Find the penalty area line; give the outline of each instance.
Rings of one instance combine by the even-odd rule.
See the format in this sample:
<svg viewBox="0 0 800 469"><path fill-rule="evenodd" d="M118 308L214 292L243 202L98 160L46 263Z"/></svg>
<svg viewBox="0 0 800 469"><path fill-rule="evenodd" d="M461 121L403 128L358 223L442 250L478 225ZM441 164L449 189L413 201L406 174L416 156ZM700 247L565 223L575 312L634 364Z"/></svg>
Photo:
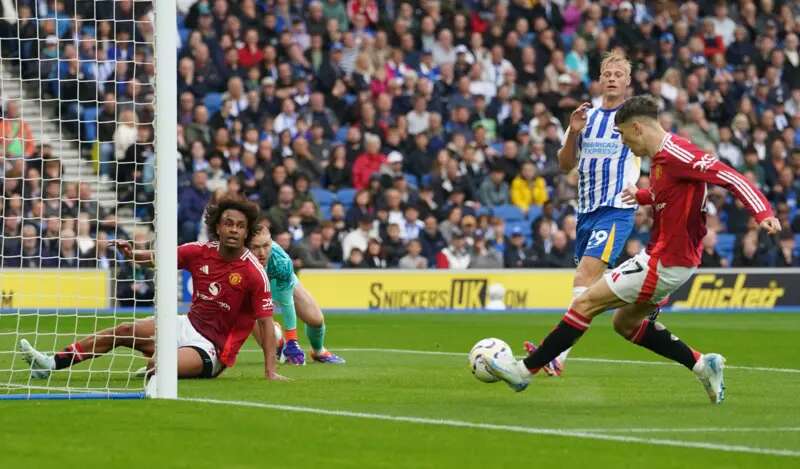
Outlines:
<svg viewBox="0 0 800 469"><path fill-rule="evenodd" d="M569 437L583 439L665 446L682 448L703 449L716 451L791 457L800 457L800 451L784 449L775 449L714 443L608 434L594 431L559 429L483 423L446 419L439 419L337 410L309 407L234 400L224 400L205 398L178 398L179 401L264 409L300 413L383 421L486 430L538 435Z"/></svg>

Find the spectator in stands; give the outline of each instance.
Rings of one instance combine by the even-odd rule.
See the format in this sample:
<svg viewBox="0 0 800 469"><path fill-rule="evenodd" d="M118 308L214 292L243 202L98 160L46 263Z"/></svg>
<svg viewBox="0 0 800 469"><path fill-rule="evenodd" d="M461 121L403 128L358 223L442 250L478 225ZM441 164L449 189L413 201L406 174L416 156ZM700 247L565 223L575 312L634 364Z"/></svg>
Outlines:
<svg viewBox="0 0 800 469"><path fill-rule="evenodd" d="M41 268L40 249L40 241L38 236L38 232L35 226L27 223L22 227L21 254L21 258L19 267L28 268ZM12 257L4 257L3 267L17 267Z"/></svg>
<svg viewBox="0 0 800 469"><path fill-rule="evenodd" d="M23 119L20 113L20 102L14 99L6 101L3 111L2 119L0 119L0 138L3 142L4 156L7 164L12 161L17 161L14 165L18 171L22 172L22 158L28 158L34 155L36 148L36 142L31 131L30 124Z"/></svg>
<svg viewBox="0 0 800 469"><path fill-rule="evenodd" d="M360 217L358 221L358 227L346 235L342 241L343 257L346 259L350 259L350 251L354 248L360 249L361 253L365 253L367 250L367 245L373 230L373 224L374 218L370 214L365 214Z"/></svg>
<svg viewBox="0 0 800 469"><path fill-rule="evenodd" d="M367 267L364 257L363 251L359 248L354 248L350 252L345 263L343 267L346 268L363 268Z"/></svg>
<svg viewBox="0 0 800 469"><path fill-rule="evenodd" d="M510 193L511 202L518 207L526 214L532 205L542 206L549 198L544 178L538 175L538 171L535 165L530 161L526 161L522 165L519 175L514 178L511 184Z"/></svg>
<svg viewBox="0 0 800 469"><path fill-rule="evenodd" d="M487 242L485 234L482 230L478 229L473 234L473 241L468 268L473 269L496 269L503 268L504 262L503 255Z"/></svg>
<svg viewBox="0 0 800 469"><path fill-rule="evenodd" d="M386 237L382 242L382 251L383 257L386 261L387 267L394 268L398 266L399 261L406 253L406 248L402 239L401 238L401 230L399 225L395 223L389 223L386 232Z"/></svg>
<svg viewBox="0 0 800 469"><path fill-rule="evenodd" d="M436 255L436 268L441 269L465 269L469 266L471 258L464 234L457 227L451 234L450 244L441 250Z"/></svg>
<svg viewBox="0 0 800 469"><path fill-rule="evenodd" d="M447 246L448 242L439 229L439 225L436 216L430 215L426 217L424 222L425 226L419 237L422 247L422 253L428 260L428 265L432 267L436 264L436 255Z"/></svg>
<svg viewBox="0 0 800 469"><path fill-rule="evenodd" d="M353 183L353 187L360 190L366 188L371 175L378 172L383 164L386 162L386 156L379 151L381 146L381 140L377 135L367 134L365 138L365 151L356 158L353 167L352 179Z"/></svg>
<svg viewBox="0 0 800 469"><path fill-rule="evenodd" d="M388 265L382 245L381 241L376 238L370 238L367 245L367 250L364 259L367 268L371 268L384 269L388 267Z"/></svg>
<svg viewBox="0 0 800 469"><path fill-rule="evenodd" d="M333 263L341 264L343 261L343 256L342 245L339 239L339 233L334 225L332 221L323 221L321 224L321 234L322 238L321 243L321 248L326 257Z"/></svg>
<svg viewBox="0 0 800 469"><path fill-rule="evenodd" d="M741 249L736 252L733 263L733 267L761 267L766 265L767 263L764 255L760 255L759 251L758 234L754 231L749 231L743 235L740 241Z"/></svg>
<svg viewBox="0 0 800 469"><path fill-rule="evenodd" d="M429 263L427 258L422 255L422 244L419 239L413 239L408 242L407 248L407 252L399 261L397 266L401 269L427 269Z"/></svg>
<svg viewBox="0 0 800 469"><path fill-rule="evenodd" d="M800 266L800 260L796 254L797 250L795 235L789 230L784 230L780 235L779 246L777 252L776 267L795 267Z"/></svg>
<svg viewBox="0 0 800 469"><path fill-rule="evenodd" d="M286 231L289 216L297 207L295 196L295 191L292 185L288 184L284 184L279 188L277 203L270 208L267 212L267 217L270 221L271 225L275 231L280 232Z"/></svg>
<svg viewBox="0 0 800 469"><path fill-rule="evenodd" d="M701 267L717 268L727 266L728 262L727 259L721 257L716 249L717 241L717 234L714 230L709 230L703 240L703 251L701 257Z"/></svg>
<svg viewBox="0 0 800 469"><path fill-rule="evenodd" d="M3 246L2 250L3 262L3 267L18 267L21 263L21 256L23 239L22 237L24 234L20 226L21 222L20 216L11 216L5 215L3 223Z"/></svg>
<svg viewBox="0 0 800 469"><path fill-rule="evenodd" d="M552 246L549 252L544 258L544 266L554 268L572 268L574 265L574 247L570 244L566 234L564 231L558 230L552 236Z"/></svg>
<svg viewBox="0 0 800 469"><path fill-rule="evenodd" d="M301 263L300 266L303 268L315 269L331 267L331 261L326 255L322 247L323 236L321 229L313 229L308 235L305 241L301 243L298 249L298 256Z"/></svg>
<svg viewBox="0 0 800 469"><path fill-rule="evenodd" d="M207 173L200 171L194 173L192 177L192 184L183 190L180 195L181 201L178 217L180 243L190 242L196 240L199 233L201 223L204 212L210 198L211 194L207 187L207 182L208 178Z"/></svg>
<svg viewBox="0 0 800 469"><path fill-rule="evenodd" d="M504 205L509 203L509 186L505 179L505 175L502 167L496 165L492 167L488 178L485 178L481 184L479 191L479 199L482 205L486 207L494 207L500 205Z"/></svg>
<svg viewBox="0 0 800 469"><path fill-rule="evenodd" d="M525 238L520 228L516 227L512 229L509 245L504 249L504 266L507 268L522 268L539 267L540 260L533 251L529 250L525 244Z"/></svg>
<svg viewBox="0 0 800 469"><path fill-rule="evenodd" d="M372 197L370 191L366 190L359 190L354 197L353 205L348 210L345 219L346 224L348 228L355 228L363 217L374 214L374 208L372 204Z"/></svg>

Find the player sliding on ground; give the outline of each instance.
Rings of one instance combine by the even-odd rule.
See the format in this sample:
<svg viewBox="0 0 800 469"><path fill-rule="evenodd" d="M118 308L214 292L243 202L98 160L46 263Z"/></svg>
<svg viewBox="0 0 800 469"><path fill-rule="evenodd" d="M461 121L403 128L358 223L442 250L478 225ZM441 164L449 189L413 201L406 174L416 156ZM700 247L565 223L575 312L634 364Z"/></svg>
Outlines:
<svg viewBox="0 0 800 469"><path fill-rule="evenodd" d="M345 360L327 350L324 344L326 327L320 306L300 282L295 274L292 259L280 246L273 242L268 227L267 218L261 218L257 223L257 231L249 243L250 250L266 268L269 279L274 302L283 319L286 342L282 353L288 364L301 365L305 364L305 355L298 343L296 327L298 314L306 325L305 329L307 337L311 345L311 358L317 362L333 364L344 364ZM262 344L260 328L254 328L253 334L258 344Z"/></svg>
<svg viewBox="0 0 800 469"><path fill-rule="evenodd" d="M616 115L615 122L624 142L635 154L652 158L650 189L637 190L633 185L625 189L626 202L654 206L654 222L651 241L645 250L606 274L575 300L561 321L536 350L520 361L491 359L486 365L494 375L507 382L516 392L527 388L533 374L575 343L588 329L593 318L608 309L617 308L613 317L614 328L621 335L634 343L681 364L692 370L704 386L712 403L720 403L724 398L723 368L725 359L717 353L701 354L676 337L660 323L647 319L661 301L687 281L699 265L703 238L706 233L705 210L708 182L724 187L746 206L761 228L772 234L779 232L781 227L764 195L739 173L685 139L664 131L658 121L657 103L651 96L637 96L626 101Z"/></svg>
<svg viewBox="0 0 800 469"><path fill-rule="evenodd" d="M233 366L241 346L256 325L266 342L262 348L265 360L265 377L271 380L282 380L286 378L276 373L275 340L272 299L267 276L256 258L245 246L253 236L259 211L257 206L251 202L225 197L215 206L209 205L205 221L213 241L206 243L188 243L178 247L178 268L191 271L194 291L189 315L178 317L177 331L178 347L178 378L212 378L217 376L227 367ZM18 346L24 358L31 366L31 377L36 378L48 378L52 370L60 370L104 354L119 346L135 349L149 358L148 370L155 370L155 320L151 317L103 330L69 345L53 356L46 355L34 349L27 340L21 339ZM153 251L133 251L129 242L117 242L117 248L128 258L143 264L154 264Z"/></svg>
<svg viewBox="0 0 800 469"><path fill-rule="evenodd" d="M640 173L639 159L622 141L614 125L614 118L623 102L631 80L631 64L621 52L611 52L605 56L601 64L599 82L602 89L602 106L594 109L590 103L583 103L572 113L562 146L558 153L559 166L564 173L577 169L579 176L575 258L577 266L573 283L573 299L581 295L588 287L601 278L608 267L613 268L633 228L636 205L623 200L623 188L637 183ZM563 370L569 348L542 368L550 376L559 376ZM532 352L536 349L532 342L525 342L526 351Z"/></svg>

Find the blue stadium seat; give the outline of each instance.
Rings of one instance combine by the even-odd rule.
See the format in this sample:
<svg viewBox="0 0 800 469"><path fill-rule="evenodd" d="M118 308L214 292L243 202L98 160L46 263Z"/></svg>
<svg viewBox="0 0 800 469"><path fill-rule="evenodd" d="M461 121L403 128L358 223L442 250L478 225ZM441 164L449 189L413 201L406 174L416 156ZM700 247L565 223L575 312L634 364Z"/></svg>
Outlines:
<svg viewBox="0 0 800 469"><path fill-rule="evenodd" d="M794 254L796 257L800 257L800 234L796 234L795 237L795 250Z"/></svg>
<svg viewBox="0 0 800 469"><path fill-rule="evenodd" d="M727 258L729 262L732 262L734 253L734 247L736 239L735 234L721 233L718 235L717 244L716 248L721 257Z"/></svg>
<svg viewBox="0 0 800 469"><path fill-rule="evenodd" d="M330 206L334 202L336 201L336 196L334 193L323 188L311 188L310 192L315 201L319 206L326 205Z"/></svg>
<svg viewBox="0 0 800 469"><path fill-rule="evenodd" d="M354 202L354 198L356 193L356 189L350 188L344 188L337 191L336 196L337 200L347 207L351 206Z"/></svg>
<svg viewBox="0 0 800 469"><path fill-rule="evenodd" d="M404 176L408 184L409 185L414 187L417 188L419 187L419 181L416 175L409 173L404 173Z"/></svg>
<svg viewBox="0 0 800 469"><path fill-rule="evenodd" d="M501 205L494 207L493 211L493 215L504 220L507 222L521 221L525 220L525 215L517 206L509 204Z"/></svg>
<svg viewBox="0 0 800 469"><path fill-rule="evenodd" d="M486 215L491 216L492 214L492 208L486 206L482 206L476 211L476 215L479 216Z"/></svg>
<svg viewBox="0 0 800 469"><path fill-rule="evenodd" d="M529 208L526 219L531 222L536 220L537 219L541 216L543 211L541 206L533 205L529 207ZM558 219L557 215L555 218Z"/></svg>
<svg viewBox="0 0 800 469"><path fill-rule="evenodd" d="M188 41L191 31L191 29L187 28L179 27L178 31L180 40L181 47L186 47L188 43Z"/></svg>
<svg viewBox="0 0 800 469"><path fill-rule="evenodd" d="M331 205L326 204L322 204L319 206L320 212L321 220L329 220L331 216Z"/></svg>
<svg viewBox="0 0 800 469"><path fill-rule="evenodd" d="M337 143L345 143L346 141L347 134L348 130L348 125L344 125L339 127L335 135L334 140Z"/></svg>
<svg viewBox="0 0 800 469"><path fill-rule="evenodd" d="M97 139L98 125L97 121L98 111L97 106L81 106L81 124L83 128L82 138L83 140L92 142Z"/></svg>
<svg viewBox="0 0 800 469"><path fill-rule="evenodd" d="M220 110L222 103L222 93L207 93L204 99L204 104L208 110L208 115L213 116Z"/></svg>

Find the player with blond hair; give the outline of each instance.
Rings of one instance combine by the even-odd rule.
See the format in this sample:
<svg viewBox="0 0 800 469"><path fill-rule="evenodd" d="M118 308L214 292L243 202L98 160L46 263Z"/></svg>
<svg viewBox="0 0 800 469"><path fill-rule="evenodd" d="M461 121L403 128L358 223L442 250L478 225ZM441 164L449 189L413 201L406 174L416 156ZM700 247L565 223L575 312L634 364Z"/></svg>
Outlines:
<svg viewBox="0 0 800 469"><path fill-rule="evenodd" d="M744 205L762 229L769 234L777 234L782 227L765 196L746 177L687 140L664 130L658 120L658 104L653 96L637 96L626 101L616 115L614 124L624 143L637 154L651 159L651 183L649 188L637 189L635 185L626 186L621 196L625 202L654 206L654 222L648 247L618 267L606 273L573 301L564 317L537 349L523 360L515 361L511 358L493 358L487 362L490 372L507 382L515 391L527 388L533 374L573 345L587 330L595 317L607 310L617 308L613 316L613 326L618 333L633 343L680 364L691 370L703 385L712 403L719 404L725 399L723 373L725 358L715 353L700 353L677 337L661 323L652 319L652 315L662 301L688 281L700 264L702 241L706 234L706 207L709 183L723 187Z"/></svg>
<svg viewBox="0 0 800 469"><path fill-rule="evenodd" d="M614 125L615 115L624 101L631 81L631 65L623 53L616 50L607 54L601 63L599 80L602 90L602 106L593 108L591 103L583 103L572 113L558 157L560 168L565 174L577 168L579 179L578 186L577 227L575 246L575 260L577 268L573 283L573 299L578 297L605 272L608 267L613 267L633 228L636 205L623 201L622 194L624 188L637 183L640 173L638 159L622 141ZM548 375L561 375L569 350L566 351L543 368ZM532 342L526 342L525 347L529 353L537 348Z"/></svg>

